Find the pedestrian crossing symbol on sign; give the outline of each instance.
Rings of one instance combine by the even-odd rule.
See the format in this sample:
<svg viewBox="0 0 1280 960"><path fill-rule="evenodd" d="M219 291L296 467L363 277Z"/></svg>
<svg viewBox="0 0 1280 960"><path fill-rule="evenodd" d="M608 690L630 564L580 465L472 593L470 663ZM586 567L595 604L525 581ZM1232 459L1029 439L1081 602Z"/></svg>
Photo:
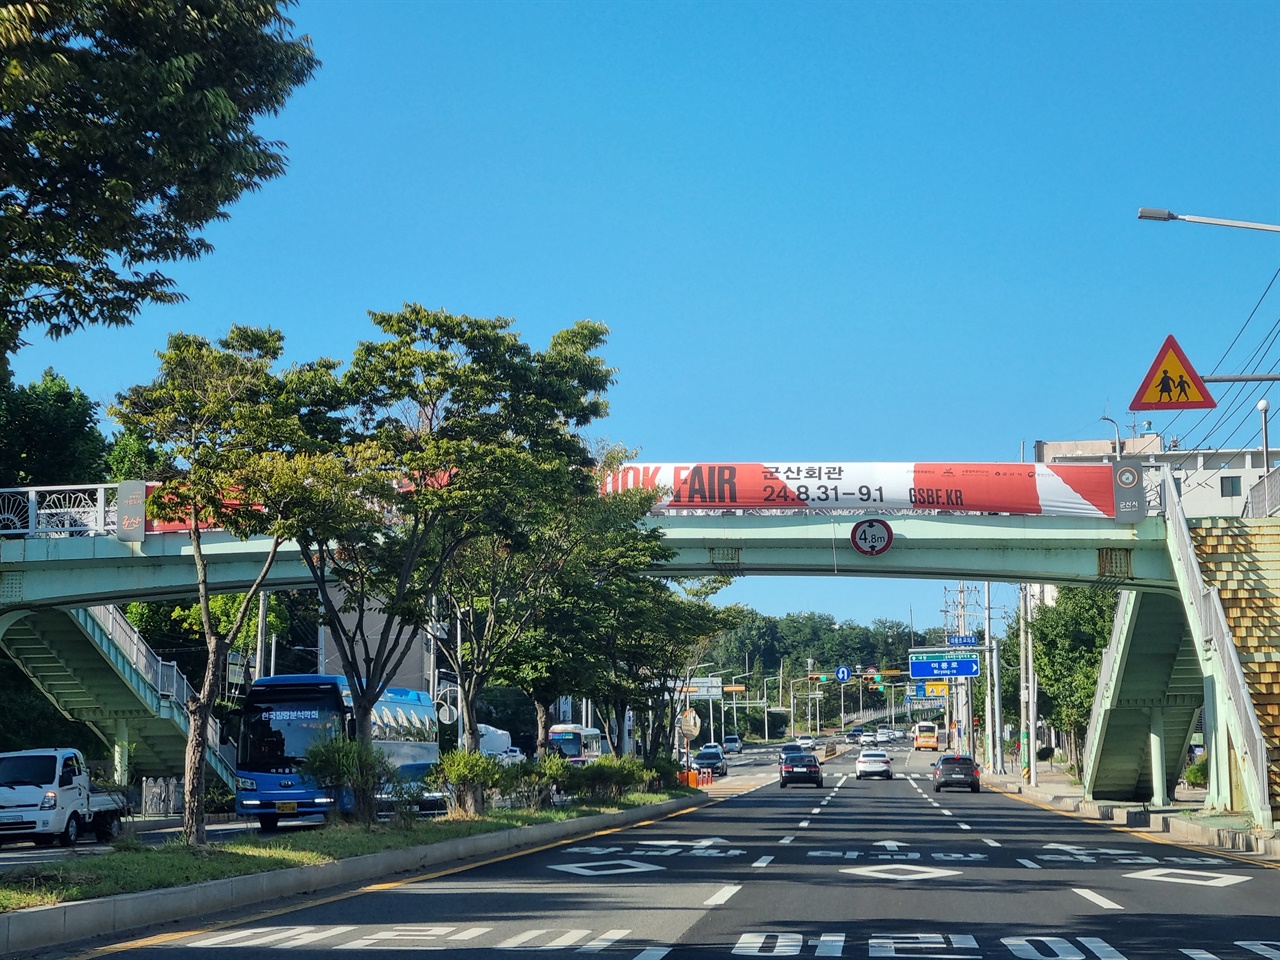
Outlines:
<svg viewBox="0 0 1280 960"><path fill-rule="evenodd" d="M1168 335L1130 405L1130 410L1163 410L1208 409L1216 407L1216 403L1211 396L1204 382L1194 369L1173 335Z"/></svg>

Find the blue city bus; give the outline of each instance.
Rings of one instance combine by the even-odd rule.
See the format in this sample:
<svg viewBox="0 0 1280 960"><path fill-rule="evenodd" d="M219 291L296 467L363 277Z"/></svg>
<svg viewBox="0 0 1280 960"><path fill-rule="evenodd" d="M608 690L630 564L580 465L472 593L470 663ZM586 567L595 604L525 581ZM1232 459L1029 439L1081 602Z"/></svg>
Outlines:
<svg viewBox="0 0 1280 960"><path fill-rule="evenodd" d="M263 830L274 830L281 819L326 814L336 806L341 812L350 812L351 798L347 790L335 798L302 778L297 767L311 745L347 734L352 728L351 694L345 676L303 674L260 678L251 685L242 708L236 767L236 813L242 816L256 817ZM416 779L439 760L438 729L435 709L428 693L404 688L389 688L377 702L372 716L374 745L383 751L400 770Z"/></svg>

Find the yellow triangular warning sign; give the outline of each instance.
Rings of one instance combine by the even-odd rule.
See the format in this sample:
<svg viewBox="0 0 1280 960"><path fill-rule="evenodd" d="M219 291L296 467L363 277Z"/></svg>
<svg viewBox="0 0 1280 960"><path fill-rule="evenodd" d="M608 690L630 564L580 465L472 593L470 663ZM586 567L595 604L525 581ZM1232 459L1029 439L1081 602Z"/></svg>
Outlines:
<svg viewBox="0 0 1280 960"><path fill-rule="evenodd" d="M1192 366L1173 335L1168 335L1130 405L1130 410L1173 410L1214 408L1216 404L1203 381Z"/></svg>

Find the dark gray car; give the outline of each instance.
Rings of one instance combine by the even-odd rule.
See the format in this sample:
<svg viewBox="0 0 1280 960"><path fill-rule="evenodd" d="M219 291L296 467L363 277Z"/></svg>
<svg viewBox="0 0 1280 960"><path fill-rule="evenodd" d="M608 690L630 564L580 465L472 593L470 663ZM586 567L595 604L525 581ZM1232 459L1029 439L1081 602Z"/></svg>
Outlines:
<svg viewBox="0 0 1280 960"><path fill-rule="evenodd" d="M933 764L933 789L936 794L944 788L963 788L975 793L980 792L980 770L972 757L965 755L944 756Z"/></svg>

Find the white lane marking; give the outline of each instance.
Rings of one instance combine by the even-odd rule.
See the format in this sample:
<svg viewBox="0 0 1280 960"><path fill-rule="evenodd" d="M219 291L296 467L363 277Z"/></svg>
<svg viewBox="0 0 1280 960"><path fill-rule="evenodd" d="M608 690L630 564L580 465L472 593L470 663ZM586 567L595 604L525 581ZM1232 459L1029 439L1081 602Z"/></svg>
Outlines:
<svg viewBox="0 0 1280 960"><path fill-rule="evenodd" d="M275 945L274 948L289 949L309 944L325 938L357 929L355 926L340 926L332 928L327 928L302 935Z"/></svg>
<svg viewBox="0 0 1280 960"><path fill-rule="evenodd" d="M988 838L982 838L984 843L991 847L1001 847L1000 843L992 839Z"/></svg>
<svg viewBox="0 0 1280 960"><path fill-rule="evenodd" d="M953 816L953 812L944 809L940 811L946 816Z"/></svg>
<svg viewBox="0 0 1280 960"><path fill-rule="evenodd" d="M965 823L961 822L956 825L963 830L970 830L971 826Z"/></svg>
<svg viewBox="0 0 1280 960"><path fill-rule="evenodd" d="M607 931L583 946L577 952L585 953L600 952L627 936L631 931L627 929L613 929Z"/></svg>
<svg viewBox="0 0 1280 960"><path fill-rule="evenodd" d="M703 905L708 906L713 906L722 904L726 902L737 892L741 889L741 885L725 885L721 890L705 901Z"/></svg>
<svg viewBox="0 0 1280 960"><path fill-rule="evenodd" d="M932 806L936 808L940 807L940 803L936 801L930 800L929 802L931 806Z"/></svg>
<svg viewBox="0 0 1280 960"><path fill-rule="evenodd" d="M820 802L819 806L825 806L830 802L830 798L825 798Z"/></svg>
<svg viewBox="0 0 1280 960"><path fill-rule="evenodd" d="M470 940L489 932L494 928L488 927L471 927L447 938L449 940Z"/></svg>
<svg viewBox="0 0 1280 960"><path fill-rule="evenodd" d="M810 822L808 819L799 822L798 826L802 828L806 828L810 826Z"/></svg>
<svg viewBox="0 0 1280 960"><path fill-rule="evenodd" d="M1033 861L1025 859L1019 859L1016 861L1030 869L1041 869L1041 865Z"/></svg>
<svg viewBox="0 0 1280 960"><path fill-rule="evenodd" d="M793 836L784 836L778 843L785 844L789 844L796 838Z"/></svg>
<svg viewBox="0 0 1280 960"><path fill-rule="evenodd" d="M816 941L810 939L810 946L816 946L815 956L829 956L842 957L845 940L845 934L821 934Z"/></svg>
<svg viewBox="0 0 1280 960"><path fill-rule="evenodd" d="M1172 868L1155 868L1123 875L1127 878L1143 879L1203 886L1224 887L1247 881L1249 877L1242 875L1233 875L1202 871L1181 870Z"/></svg>
<svg viewBox="0 0 1280 960"><path fill-rule="evenodd" d="M757 861L752 864L753 867L762 868L768 865L774 858L773 856L762 856Z"/></svg>
<svg viewBox="0 0 1280 960"><path fill-rule="evenodd" d="M1122 906L1091 890L1084 888L1072 888L1073 892L1087 900L1104 909L1117 910L1123 910Z"/></svg>
<svg viewBox="0 0 1280 960"><path fill-rule="evenodd" d="M633 958L633 960L663 960L672 948L652 947L642 951Z"/></svg>
<svg viewBox="0 0 1280 960"><path fill-rule="evenodd" d="M811 810L811 815L818 814L822 811L821 810L820 807L816 807Z"/></svg>

